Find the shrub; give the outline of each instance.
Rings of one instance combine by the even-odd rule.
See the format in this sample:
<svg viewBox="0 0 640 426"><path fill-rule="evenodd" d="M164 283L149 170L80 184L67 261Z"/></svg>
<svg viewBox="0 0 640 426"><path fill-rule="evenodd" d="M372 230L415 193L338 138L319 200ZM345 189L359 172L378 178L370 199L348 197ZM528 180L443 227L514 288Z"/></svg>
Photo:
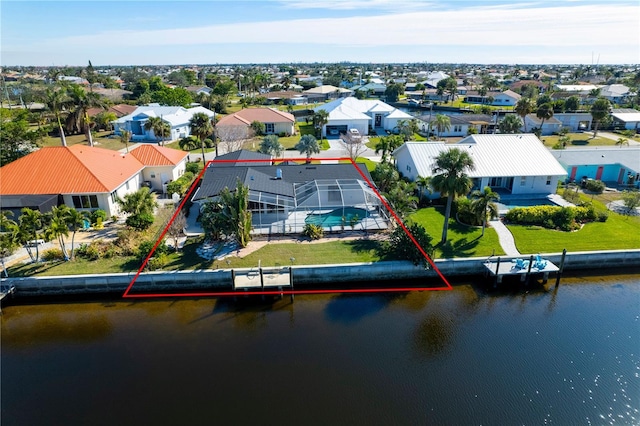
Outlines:
<svg viewBox="0 0 640 426"><path fill-rule="evenodd" d="M597 214L597 220L600 222L606 222L609 216L608 212L604 211L599 211Z"/></svg>
<svg viewBox="0 0 640 426"><path fill-rule="evenodd" d="M96 242L93 242L89 244L81 244L76 251L76 256L84 258L90 260L98 260L100 257L100 253Z"/></svg>
<svg viewBox="0 0 640 426"><path fill-rule="evenodd" d="M188 162L190 163L186 163L185 170L185 174L187 173L191 173L194 175L196 175L200 172L201 168L199 163L195 162Z"/></svg>
<svg viewBox="0 0 640 426"><path fill-rule="evenodd" d="M137 253L138 258L142 259L146 258L153 248L156 242L152 240L143 241L139 246ZM166 254L169 252L169 248L163 239L158 245L155 250L153 254L154 257L162 254Z"/></svg>
<svg viewBox="0 0 640 426"><path fill-rule="evenodd" d="M92 225L96 225L98 222L98 218L100 218L104 223L105 219L106 221L107 215L106 211L99 209L94 211L90 213L90 218Z"/></svg>
<svg viewBox="0 0 640 426"><path fill-rule="evenodd" d="M462 197L455 200L456 217L460 222L468 225L477 226L476 217L473 213L471 207L471 202L467 197Z"/></svg>
<svg viewBox="0 0 640 426"><path fill-rule="evenodd" d="M153 271L162 269L168 262L168 257L166 253L159 253L161 254L156 254L151 258L149 260L147 264L148 269Z"/></svg>
<svg viewBox="0 0 640 426"><path fill-rule="evenodd" d="M318 225L312 224L306 224L304 228L303 229L303 235L313 240L322 238L324 234L324 231L322 227Z"/></svg>
<svg viewBox="0 0 640 426"><path fill-rule="evenodd" d="M579 228L579 223L589 222L595 220L597 215L592 206L570 207L548 206L535 206L531 207L516 208L509 210L505 216L506 220L513 223L527 225L538 225L552 229L560 229L564 231L571 231Z"/></svg>
<svg viewBox="0 0 640 426"><path fill-rule="evenodd" d="M141 214L129 216L126 220L126 225L127 225L137 230L144 230L148 228L153 224L154 220L153 215L146 213Z"/></svg>
<svg viewBox="0 0 640 426"><path fill-rule="evenodd" d="M600 194L604 191L605 187L605 185L602 181L598 180L588 180L586 183L586 188L587 190L596 194Z"/></svg>
<svg viewBox="0 0 640 426"><path fill-rule="evenodd" d="M417 265L422 265L427 266L427 260L411 239L407 234L402 227L398 226L394 230L391 236L389 246L389 250L399 258L408 260ZM414 223L407 227L411 234L426 254L431 256L433 251L433 247L431 243L432 238L421 225Z"/></svg>
<svg viewBox="0 0 640 426"><path fill-rule="evenodd" d="M65 260L64 255L61 249L57 248L53 248L43 252L42 257L43 261L48 261Z"/></svg>

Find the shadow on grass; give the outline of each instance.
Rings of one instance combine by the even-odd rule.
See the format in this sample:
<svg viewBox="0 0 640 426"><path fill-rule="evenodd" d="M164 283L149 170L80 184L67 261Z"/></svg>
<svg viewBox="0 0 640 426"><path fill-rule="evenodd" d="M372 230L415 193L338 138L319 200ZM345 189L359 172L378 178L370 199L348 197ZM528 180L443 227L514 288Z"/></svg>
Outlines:
<svg viewBox="0 0 640 426"><path fill-rule="evenodd" d="M434 247L441 252L443 258L464 257L472 257L475 253L475 249L479 243L480 237L476 237L475 239L471 240L464 238L457 240L452 243L450 240L444 243L445 244L439 243Z"/></svg>
<svg viewBox="0 0 640 426"><path fill-rule="evenodd" d="M67 262L61 261L50 262L26 263L9 267L7 270L10 278L30 277L47 271L53 268Z"/></svg>
<svg viewBox="0 0 640 426"><path fill-rule="evenodd" d="M199 237L194 239L188 239L187 242L180 252L176 253L171 253L169 256L169 261L163 269L168 270L180 270L203 269L211 268L212 264L212 261L207 260L199 256L196 250L203 242L203 237Z"/></svg>
<svg viewBox="0 0 640 426"><path fill-rule="evenodd" d="M589 144L589 140L587 139L583 139L579 140L573 140L571 141L571 145L584 146Z"/></svg>

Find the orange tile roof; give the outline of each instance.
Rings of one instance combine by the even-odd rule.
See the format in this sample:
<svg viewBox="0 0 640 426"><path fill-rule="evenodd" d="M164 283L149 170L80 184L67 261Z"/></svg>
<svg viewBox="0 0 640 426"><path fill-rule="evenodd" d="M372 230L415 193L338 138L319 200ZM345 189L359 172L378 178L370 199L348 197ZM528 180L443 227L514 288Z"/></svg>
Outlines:
<svg viewBox="0 0 640 426"><path fill-rule="evenodd" d="M84 193L99 193L112 192L144 168L143 164L131 155L124 155L119 152L85 145L74 145L69 147L45 147L0 168L0 195L21 194L61 194Z"/></svg>
<svg viewBox="0 0 640 426"><path fill-rule="evenodd" d="M295 123L295 117L289 113L270 108L246 108L221 119L218 123L218 125L238 125L237 119L248 125L253 121L257 121L265 123Z"/></svg>
<svg viewBox="0 0 640 426"><path fill-rule="evenodd" d="M144 166L167 166L171 165L174 166L180 163L187 157L188 153L184 151L169 148L152 144L146 144L138 147L130 152L132 156L139 160Z"/></svg>

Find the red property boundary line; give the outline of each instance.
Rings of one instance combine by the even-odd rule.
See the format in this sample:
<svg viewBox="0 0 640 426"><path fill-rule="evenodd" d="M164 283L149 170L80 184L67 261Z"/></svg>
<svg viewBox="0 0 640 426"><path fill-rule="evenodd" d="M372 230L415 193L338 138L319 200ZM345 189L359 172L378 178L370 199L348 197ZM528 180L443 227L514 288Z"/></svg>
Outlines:
<svg viewBox="0 0 640 426"><path fill-rule="evenodd" d="M238 160L209 160L193 183L170 219L125 291L122 297L127 298L208 297L237 296L242 295L288 295L311 294L346 293L369 293L452 290L452 286L437 267L433 261L420 245L401 219L384 199L375 186L365 175L352 159L348 157L340 157L338 158L329 158L309 159L313 161L346 161L350 162L386 208L434 270L445 285L440 287L378 288L347 289L341 290L334 289L304 290L280 290L245 292L230 291L214 292L159 293L129 294L136 281L148 263L155 251L186 202L191 196L198 182L202 177L208 166L212 163L256 163L275 162L272 160L258 160L254 159ZM307 162L308 158L286 158L281 162L296 161L302 161Z"/></svg>

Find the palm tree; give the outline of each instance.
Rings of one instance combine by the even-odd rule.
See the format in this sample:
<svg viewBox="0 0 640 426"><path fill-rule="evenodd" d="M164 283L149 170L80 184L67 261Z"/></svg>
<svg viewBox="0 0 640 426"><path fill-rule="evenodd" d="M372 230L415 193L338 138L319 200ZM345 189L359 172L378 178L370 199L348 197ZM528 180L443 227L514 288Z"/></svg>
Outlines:
<svg viewBox="0 0 640 426"><path fill-rule="evenodd" d="M312 154L316 154L320 153L320 146L316 138L312 135L307 134L302 136L299 142L293 147L297 150L302 154L306 154L306 162L310 164L310 159Z"/></svg>
<svg viewBox="0 0 640 426"><path fill-rule="evenodd" d="M375 147L375 154L381 154L381 159L382 163L388 163L389 155L404 142L403 138L397 135L390 135L381 137Z"/></svg>
<svg viewBox="0 0 640 426"><path fill-rule="evenodd" d="M488 186L486 186L483 191L477 190L472 192L471 197L472 198L471 207L472 212L476 215L477 220L482 221L482 232L481 236L484 236L487 218L487 214L492 218L498 217L498 209L496 203L494 202L500 199L499 195Z"/></svg>
<svg viewBox="0 0 640 426"><path fill-rule="evenodd" d="M540 130L542 132L545 120L552 118L554 113L553 111L553 107L551 103L543 103L537 108L536 112L536 116L541 119Z"/></svg>
<svg viewBox="0 0 640 426"><path fill-rule="evenodd" d="M212 121L210 117L206 113L202 112L198 112L193 115L190 121L191 134L199 140L202 153L203 164L206 164L205 155L204 144L204 140L213 133L214 129Z"/></svg>
<svg viewBox="0 0 640 426"><path fill-rule="evenodd" d="M258 152L271 155L275 158L279 157L284 152L284 148L279 141L278 136L274 135L266 135L263 139L259 147Z"/></svg>
<svg viewBox="0 0 640 426"><path fill-rule="evenodd" d="M48 110L53 113L57 121L62 146L67 146L67 144L64 129L61 122L60 113L68 106L69 100L65 89L47 89L45 96L44 101Z"/></svg>
<svg viewBox="0 0 640 426"><path fill-rule="evenodd" d="M117 201L123 211L134 216L144 214L153 214L154 209L158 206L155 198L155 194L151 193L148 187L143 187L134 192L126 194L121 200L119 197Z"/></svg>
<svg viewBox="0 0 640 426"><path fill-rule="evenodd" d="M319 137L322 141L322 130L324 126L328 123L328 118L329 114L326 110L322 109L320 109L314 113L313 118L314 127L317 129Z"/></svg>
<svg viewBox="0 0 640 426"><path fill-rule="evenodd" d="M499 122L498 127L501 133L508 134L512 134L519 133L523 123L518 116L513 114L510 114L505 116L503 120Z"/></svg>
<svg viewBox="0 0 640 426"><path fill-rule="evenodd" d="M121 129L121 133L120 138L121 142L125 144L126 148L126 152L129 153L128 144L131 138L132 134L132 132L124 129Z"/></svg>
<svg viewBox="0 0 640 426"><path fill-rule="evenodd" d="M5 276L8 277L8 273L5 264L5 258L13 254L13 253L19 245L17 238L18 232L18 224L10 218L14 214L10 211L0 211L0 259Z"/></svg>
<svg viewBox="0 0 640 426"><path fill-rule="evenodd" d="M527 133L525 117L533 111L533 105L530 99L523 97L515 104L514 110L522 119L524 127L524 132Z"/></svg>
<svg viewBox="0 0 640 426"><path fill-rule="evenodd" d="M93 141L90 129L87 111L91 108L98 107L105 107L106 103L102 99L99 94L92 92L87 93L80 85L70 85L68 89L68 93L70 101L74 108L67 117L66 123L67 131L74 133L85 133L89 146L93 146Z"/></svg>
<svg viewBox="0 0 640 426"><path fill-rule="evenodd" d="M435 165L433 169L434 176L432 177L431 184L435 191L440 192L441 196L447 196L447 201L445 213L445 218L441 242L445 243L447 239L448 224L451 212L451 208L453 200L456 196L467 194L472 186L472 183L466 172L474 170L475 166L473 160L468 152L462 150L457 148L453 148L442 152L436 157Z"/></svg>
<svg viewBox="0 0 640 426"><path fill-rule="evenodd" d="M443 114L437 114L436 117L435 124L437 132L438 137L439 139L441 133L449 130L451 126L451 121L449 117Z"/></svg>
<svg viewBox="0 0 640 426"><path fill-rule="evenodd" d="M170 125L166 122L160 117L150 117L144 124L144 129L147 131L152 131L157 140L159 145L164 145L164 138L170 135L171 130Z"/></svg>
<svg viewBox="0 0 640 426"><path fill-rule="evenodd" d="M49 238L47 239L57 239L65 260L69 260L69 255L66 248L66 243L63 237L67 237L69 232L68 223L68 217L70 209L67 205L61 205L52 208L49 223L45 232Z"/></svg>
<svg viewBox="0 0 640 426"><path fill-rule="evenodd" d="M18 240L24 246L32 261L33 262L39 262L39 249L38 238L43 227L43 216L41 212L37 210L32 210L28 208L23 208L21 211L21 216L19 217ZM32 245L35 246L35 256L32 251Z"/></svg>
<svg viewBox="0 0 640 426"><path fill-rule="evenodd" d="M78 230L83 228L85 220L86 220L88 215L86 211L79 211L75 209L69 209L68 213L66 217L66 223L72 232L71 246L70 259L73 260L75 256L75 235Z"/></svg>
<svg viewBox="0 0 640 426"><path fill-rule="evenodd" d="M597 132L600 122L607 118L610 112L610 105L609 101L605 98L598 98L593 104L591 108L591 113L594 123L594 133L593 138L597 137Z"/></svg>
<svg viewBox="0 0 640 426"><path fill-rule="evenodd" d="M431 177L426 177L418 176L416 179L416 184L418 188L419 192L419 200L421 203L426 193L431 193Z"/></svg>
<svg viewBox="0 0 640 426"><path fill-rule="evenodd" d="M629 142L627 138L624 138L620 137L622 138L618 138L615 144L618 145L620 145L620 149L623 145L625 145L629 146Z"/></svg>

